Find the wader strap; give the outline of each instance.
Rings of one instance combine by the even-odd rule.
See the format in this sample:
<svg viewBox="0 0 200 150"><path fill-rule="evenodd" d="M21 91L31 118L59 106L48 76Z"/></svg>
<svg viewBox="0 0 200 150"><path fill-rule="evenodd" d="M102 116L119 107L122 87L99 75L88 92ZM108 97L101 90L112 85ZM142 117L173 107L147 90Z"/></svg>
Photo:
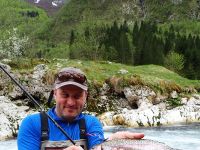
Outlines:
<svg viewBox="0 0 200 150"><path fill-rule="evenodd" d="M41 124L41 141L44 141L49 139L49 135L47 134L49 134L48 123L48 119L47 115L43 112L40 112Z"/></svg>
<svg viewBox="0 0 200 150"><path fill-rule="evenodd" d="M87 139L86 134L86 130L85 119L84 118L79 120L80 136L80 139Z"/></svg>
<svg viewBox="0 0 200 150"><path fill-rule="evenodd" d="M49 133L48 122L48 118L46 114L44 113L46 112L40 112L41 124L41 140L42 142L48 140L49 138ZM78 123L79 123L80 137L81 140L82 138L85 142L85 146L83 148L83 146L81 143L82 148L87 149L86 146L87 148L87 142L86 129L85 119L83 118L81 119L80 119Z"/></svg>
<svg viewBox="0 0 200 150"><path fill-rule="evenodd" d="M80 134L80 139L84 139L85 141L85 145L86 146L80 145L84 150L87 150L87 147L84 147L87 146L88 142L88 140L86 134L86 126L85 119L83 118L79 120L79 124Z"/></svg>

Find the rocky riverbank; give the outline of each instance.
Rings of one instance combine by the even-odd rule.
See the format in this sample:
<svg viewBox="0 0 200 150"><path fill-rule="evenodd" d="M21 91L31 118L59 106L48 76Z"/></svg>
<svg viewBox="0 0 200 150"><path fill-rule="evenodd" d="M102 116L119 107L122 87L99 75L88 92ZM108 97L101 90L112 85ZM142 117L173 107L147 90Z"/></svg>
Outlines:
<svg viewBox="0 0 200 150"><path fill-rule="evenodd" d="M200 95L194 90L186 95L182 94L179 90L174 90L169 93L160 93L143 84L127 85L120 88L117 83L119 82L118 78L110 78L110 80L105 82L103 85L98 87L98 96L93 87L88 102L88 106L89 113L95 113L101 121L103 125L124 125L130 127L143 127L167 125L171 125L181 123L185 123L200 122ZM17 135L19 125L22 119L28 114L36 112L36 110L33 105L19 88L13 84L7 76L2 73L0 75L0 115L1 119L0 124L0 140L10 138ZM49 74L52 73L47 65L41 64L35 67L32 72L21 73L17 72L13 73L9 65L3 65L23 86L38 102L44 105L52 88L52 82L53 80ZM126 71L119 70L122 75ZM93 86L90 80L90 86Z"/></svg>
<svg viewBox="0 0 200 150"><path fill-rule="evenodd" d="M16 136L18 131L19 125L22 119L27 115L31 113L35 113L33 111L29 110L29 107L27 106L18 106L11 101L11 100L4 96L0 96L0 119L1 117L0 126L0 140L4 140L10 138L12 138Z"/></svg>
<svg viewBox="0 0 200 150"><path fill-rule="evenodd" d="M200 98L199 100L200 95L193 95L194 97L191 97L187 102L187 103L182 106L181 106L168 110L163 102L163 104L154 105L146 109L141 110L139 109L133 110L129 110L125 108L119 112L118 113L111 111L113 112L106 112L99 116L100 119L104 125L122 125L130 127L144 127L159 126L163 125L184 124L188 124L194 122L199 122L200 120ZM193 98L197 97L197 99Z"/></svg>

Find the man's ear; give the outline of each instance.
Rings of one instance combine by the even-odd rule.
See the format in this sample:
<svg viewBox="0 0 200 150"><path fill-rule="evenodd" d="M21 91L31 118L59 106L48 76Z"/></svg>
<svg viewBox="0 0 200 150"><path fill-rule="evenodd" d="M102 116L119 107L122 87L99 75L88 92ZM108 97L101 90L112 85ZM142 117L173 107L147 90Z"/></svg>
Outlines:
<svg viewBox="0 0 200 150"><path fill-rule="evenodd" d="M88 99L89 95L88 91L85 91L86 95L86 102Z"/></svg>

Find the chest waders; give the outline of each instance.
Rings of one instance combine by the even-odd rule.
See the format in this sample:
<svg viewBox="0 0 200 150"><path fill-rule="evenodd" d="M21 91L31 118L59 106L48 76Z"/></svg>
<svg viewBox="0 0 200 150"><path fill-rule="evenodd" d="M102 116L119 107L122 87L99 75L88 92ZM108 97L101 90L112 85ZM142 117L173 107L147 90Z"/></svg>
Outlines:
<svg viewBox="0 0 200 150"><path fill-rule="evenodd" d="M50 141L48 140L49 138L48 120L48 117L42 112L40 113L41 123L41 150L62 150L68 147L73 145L73 143L68 140L66 141ZM79 119L80 136L80 140L75 140L76 145L81 146L84 150L88 150L87 145L86 128L85 124L85 120L84 118L80 120Z"/></svg>

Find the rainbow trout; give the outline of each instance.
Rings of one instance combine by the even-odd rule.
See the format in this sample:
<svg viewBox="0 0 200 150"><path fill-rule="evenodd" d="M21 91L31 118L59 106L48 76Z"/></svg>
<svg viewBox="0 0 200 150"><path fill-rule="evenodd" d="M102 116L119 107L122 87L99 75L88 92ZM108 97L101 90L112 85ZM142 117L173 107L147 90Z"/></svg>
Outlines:
<svg viewBox="0 0 200 150"><path fill-rule="evenodd" d="M93 149L98 150L176 150L172 148L163 143L157 141L146 139L139 139L141 140L133 139L117 139L113 140L107 141L98 146Z"/></svg>

